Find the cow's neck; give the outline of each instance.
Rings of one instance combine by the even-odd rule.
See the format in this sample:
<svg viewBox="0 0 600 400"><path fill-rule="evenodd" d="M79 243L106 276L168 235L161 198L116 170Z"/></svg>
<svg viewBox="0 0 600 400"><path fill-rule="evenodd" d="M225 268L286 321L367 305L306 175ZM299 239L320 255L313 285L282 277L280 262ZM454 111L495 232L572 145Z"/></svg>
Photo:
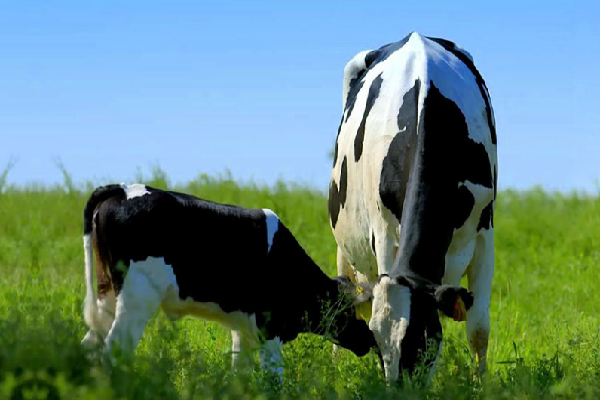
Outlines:
<svg viewBox="0 0 600 400"><path fill-rule="evenodd" d="M451 163L451 158L446 156L446 150L437 142L437 138L428 136L420 126L420 130L417 147L413 156L411 172L406 197L402 214L402 221L398 252L399 256L395 265L395 272L419 276L435 283L441 283L445 270L445 256L451 241L454 229L453 218L454 207L457 197L457 183Z"/></svg>

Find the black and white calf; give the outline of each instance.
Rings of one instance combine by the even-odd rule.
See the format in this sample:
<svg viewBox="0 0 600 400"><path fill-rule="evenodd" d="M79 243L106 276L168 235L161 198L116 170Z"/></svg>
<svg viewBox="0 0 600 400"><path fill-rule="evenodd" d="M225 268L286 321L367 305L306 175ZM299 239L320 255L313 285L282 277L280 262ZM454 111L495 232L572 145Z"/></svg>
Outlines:
<svg viewBox="0 0 600 400"><path fill-rule="evenodd" d="M442 335L438 309L457 320L466 320L468 341L483 370L485 366L489 332L489 305L494 263L494 241L493 218L496 194L497 169L496 128L488 90L469 53L447 40L425 37L415 32L398 42L389 44L376 50L360 52L345 66L343 88L343 113L337 137L329 196L330 221L338 246L337 261L338 273L363 282L375 283L370 325L382 354L386 378L390 381L398 379L400 371L412 371L425 345L425 336L438 343L441 352ZM470 292L459 287L461 277L467 274Z"/></svg>
<svg viewBox="0 0 600 400"><path fill-rule="evenodd" d="M352 283L345 277L331 279L313 262L289 231L272 211L264 209L247 209L206 201L187 194L159 190L140 184L127 185L109 185L95 189L84 210L84 237L86 292L83 316L90 329L83 340L83 344L104 344L109 351L116 343L126 351L133 351L141 338L147 322L161 307L169 318L174 320L190 315L217 322L232 330L234 367L238 362L240 353L258 347L262 367L281 372L281 344L294 339L302 331L325 335L332 341L362 357L376 344L366 322L357 318L352 302L357 299ZM93 255L95 251L97 263L98 294L97 299L93 287Z"/></svg>

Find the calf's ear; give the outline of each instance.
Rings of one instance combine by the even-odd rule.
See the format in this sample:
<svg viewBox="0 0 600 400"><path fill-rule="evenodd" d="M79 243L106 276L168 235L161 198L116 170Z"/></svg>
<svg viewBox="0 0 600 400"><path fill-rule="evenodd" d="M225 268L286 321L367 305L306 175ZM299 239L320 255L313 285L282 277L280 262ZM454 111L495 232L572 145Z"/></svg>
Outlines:
<svg viewBox="0 0 600 400"><path fill-rule="evenodd" d="M460 287L445 285L439 285L434 292L434 296L438 309L445 315L452 318L456 321L465 321L466 319L467 312L472 306L474 301L472 292L464 288Z"/></svg>
<svg viewBox="0 0 600 400"><path fill-rule="evenodd" d="M356 305L372 300L373 294L372 295L374 285L366 283L355 284L347 277L337 276L339 277L332 278L337 282L339 287L342 292L350 296L353 305Z"/></svg>
<svg viewBox="0 0 600 400"><path fill-rule="evenodd" d="M356 305L364 303L373 300L373 289L374 285L367 283L358 283L356 294L354 298L353 304Z"/></svg>

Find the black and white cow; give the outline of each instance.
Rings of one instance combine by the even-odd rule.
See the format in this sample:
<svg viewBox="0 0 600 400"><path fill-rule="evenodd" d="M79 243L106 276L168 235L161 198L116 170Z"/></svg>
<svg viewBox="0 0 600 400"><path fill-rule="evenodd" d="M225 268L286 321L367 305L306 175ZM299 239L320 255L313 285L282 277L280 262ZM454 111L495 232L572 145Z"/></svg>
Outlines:
<svg viewBox="0 0 600 400"><path fill-rule="evenodd" d="M425 349L425 336L443 346L438 310L458 320L465 320L468 340L482 371L485 367L489 332L489 304L494 265L494 241L493 218L496 194L497 170L496 132L493 112L488 90L469 53L447 40L426 37L414 32L402 40L371 51L360 52L345 66L343 88L343 113L337 137L329 196L330 222L338 245L337 260L338 273L357 281L375 283L370 324L382 354L387 381L397 380L401 372L411 372L419 360L434 364L420 358L419 352ZM461 276L467 274L470 292L460 287Z"/></svg>
<svg viewBox="0 0 600 400"><path fill-rule="evenodd" d="M127 185L109 185L95 189L84 210L84 237L86 292L83 315L90 329L82 341L85 345L101 344L110 352L116 343L125 351L132 352L141 338L146 324L161 306L171 320L190 315L217 322L232 330L234 367L238 364L239 354L258 347L262 367L281 373L281 344L294 339L303 332L325 335L332 341L362 357L377 344L365 320L357 319L352 301L358 299L352 283L345 277L331 279L313 262L286 227L271 210L263 209L248 209L206 201L187 194L159 190L140 184ZM97 299L93 287L93 255L95 251L97 264L98 294Z"/></svg>

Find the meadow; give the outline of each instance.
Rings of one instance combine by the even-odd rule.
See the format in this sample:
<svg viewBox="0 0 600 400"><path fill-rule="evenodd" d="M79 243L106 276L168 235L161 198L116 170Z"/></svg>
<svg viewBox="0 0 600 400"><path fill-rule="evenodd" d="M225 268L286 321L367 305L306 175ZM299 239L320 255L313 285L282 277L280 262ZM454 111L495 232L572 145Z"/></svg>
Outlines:
<svg viewBox="0 0 600 400"><path fill-rule="evenodd" d="M507 190L499 192L495 217L496 239L496 271L493 285L488 373L480 379L475 376L463 324L443 319L445 344L440 366L430 388L409 380L401 386L385 387L375 354L360 359L344 349L332 355L332 344L314 335L302 335L294 342L284 345L284 381L278 384L258 370L233 374L230 368L230 332L215 324L190 318L171 324L160 312L148 326L133 359L122 359L110 371L88 360L79 344L86 331L81 312L84 293L82 237L82 211L93 184L74 184L65 170L62 185L48 186L32 184L15 187L0 179L0 386L0 399L263 399L280 398L331 399L440 399L600 399L600 297L598 293L600 262L600 196L552 193L537 188L520 192ZM307 186L283 182L268 186L236 181L228 174L212 177L204 175L184 184L173 184L158 166L149 177L139 176L135 179L157 187L179 190L220 202L275 210L313 259L332 277L335 273L335 242L329 226L325 193Z"/></svg>

